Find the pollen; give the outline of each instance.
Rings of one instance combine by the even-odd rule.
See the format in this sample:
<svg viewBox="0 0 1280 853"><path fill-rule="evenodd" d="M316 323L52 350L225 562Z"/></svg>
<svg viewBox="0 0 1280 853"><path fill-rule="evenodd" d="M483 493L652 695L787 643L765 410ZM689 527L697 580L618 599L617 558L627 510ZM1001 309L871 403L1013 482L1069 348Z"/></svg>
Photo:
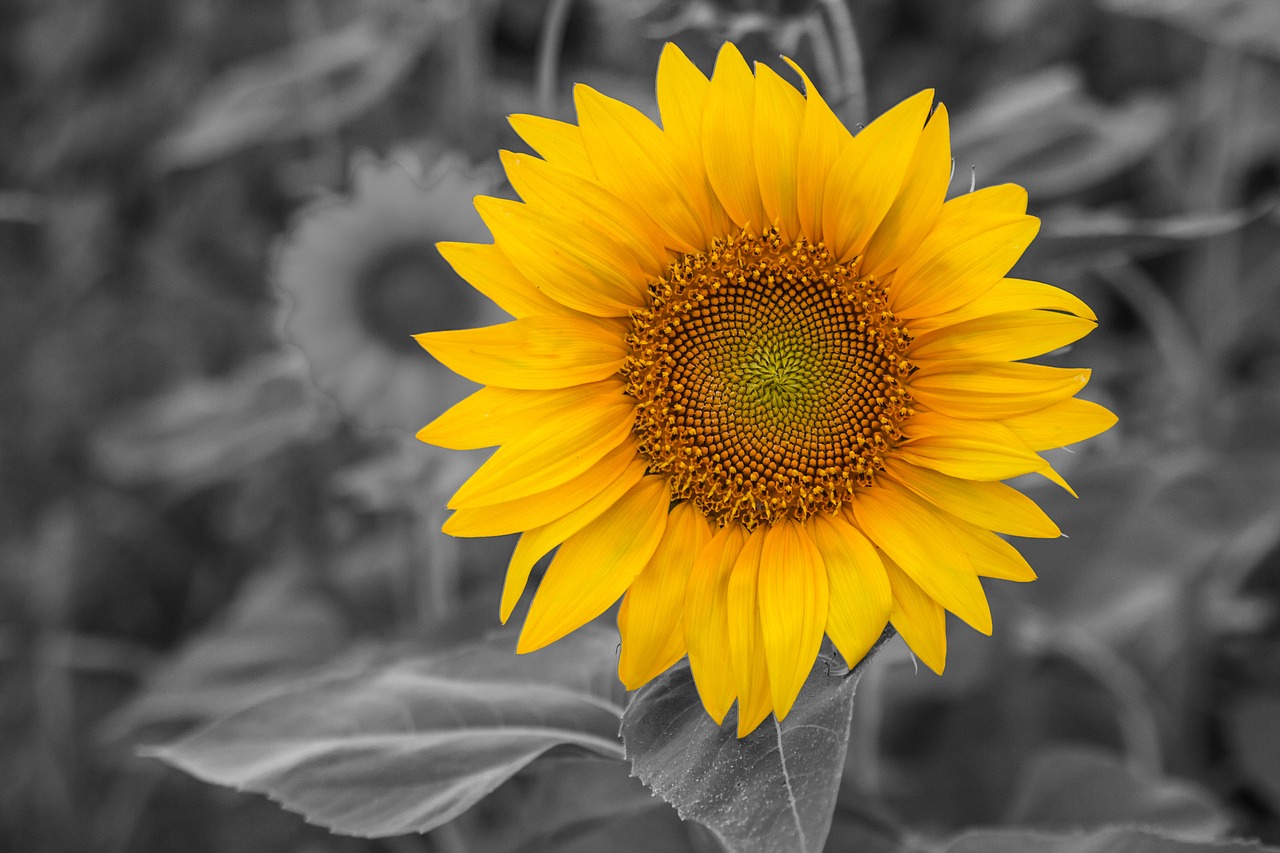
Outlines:
<svg viewBox="0 0 1280 853"><path fill-rule="evenodd" d="M688 499L718 524L737 521L749 528L786 519L801 521L816 512L837 512L859 487L872 486L887 454L902 438L901 426L913 413L905 383L913 368L904 355L912 338L888 307L885 287L871 277L858 277L857 260L839 264L821 242L784 241L773 228L761 236L745 231L713 242L709 251L685 254L649 286L649 305L632 313L628 357L622 369L628 394L637 399L636 433L650 472L669 476L674 500Z"/></svg>

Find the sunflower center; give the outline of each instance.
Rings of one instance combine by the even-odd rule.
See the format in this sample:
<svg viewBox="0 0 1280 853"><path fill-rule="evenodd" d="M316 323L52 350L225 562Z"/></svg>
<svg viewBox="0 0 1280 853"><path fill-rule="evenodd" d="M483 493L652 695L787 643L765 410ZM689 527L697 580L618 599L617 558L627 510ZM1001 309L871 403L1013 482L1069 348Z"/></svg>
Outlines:
<svg viewBox="0 0 1280 853"><path fill-rule="evenodd" d="M745 233L716 241L708 252L685 254L650 286L650 305L633 315L629 357L623 368L628 393L638 401L635 431L652 472L668 475L675 499L690 499L708 516L721 522L736 520L749 527L788 518L800 520L817 511L837 512L859 486L872 485L888 451L901 439L900 424L912 414L905 381L912 367L904 356L911 337L889 310L882 285L858 276L856 264L837 264L825 247L802 239L786 244L773 229L761 237Z"/></svg>

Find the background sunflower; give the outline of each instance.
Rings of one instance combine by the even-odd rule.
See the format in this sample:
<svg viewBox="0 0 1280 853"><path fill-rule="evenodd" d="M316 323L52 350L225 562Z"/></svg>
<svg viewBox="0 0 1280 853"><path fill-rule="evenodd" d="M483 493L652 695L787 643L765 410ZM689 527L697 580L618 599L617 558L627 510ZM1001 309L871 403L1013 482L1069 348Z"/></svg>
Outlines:
<svg viewBox="0 0 1280 853"><path fill-rule="evenodd" d="M276 241L325 188L333 215L362 204L349 172L353 155L451 151L496 176L495 150L528 151L505 117L533 113L574 121L571 83L581 81L660 119L652 72L667 40L707 72L726 38L797 85L776 57L792 55L850 128L931 86L953 125L954 192L1012 182L1025 186L1042 230L1012 275L1061 285L1096 311L1100 329L1054 358L1093 369L1088 391L1123 420L1080 452L1044 452L1081 500L1036 477L1014 482L1071 538L1020 543L1037 583L987 587L995 630L989 639L950 620L946 676L932 677L898 638L885 644L852 693L830 648L805 687L849 704L848 762L807 761L832 797L803 796L796 807L833 809L827 851L1171 850L1255 853L1280 846L1280 355L1276 191L1280 184L1280 22L1274 0L975 0L644 0L303 0L287 3L54 0L0 10L0 208L0 763L0 848L39 851L323 851L718 850L715 840L640 783L616 736L624 703L613 614L543 650L517 658L514 632L490 637L513 539L457 540L451 556L432 543L426 498L454 491L460 477L410 455L393 430L353 430L364 408L409 431L428 418L376 402L335 413L280 333L279 297L271 275ZM226 781L288 802L201 783L137 751L194 729L207 733L182 756L206 778L253 733L252 757L288 755L283 778L223 765ZM674 713L627 723L630 746L676 742L693 683L679 666L644 689ZM704 782L687 754L733 756L707 741L707 753L649 751L644 776L668 798ZM845 745L800 699L783 724L839 758ZM360 326L319 349L386 366L380 335ZM470 787L433 787L420 768L467 770ZM734 812L728 798L723 814L785 827L790 810ZM556 747L514 771L510 748L536 753L530 732ZM347 243L350 256L381 255L381 232ZM316 766L355 775L315 780L296 763L311 754ZM459 718L492 722L483 737L453 726ZM272 716L242 716L273 695ZM315 821L379 837L338 836Z"/></svg>

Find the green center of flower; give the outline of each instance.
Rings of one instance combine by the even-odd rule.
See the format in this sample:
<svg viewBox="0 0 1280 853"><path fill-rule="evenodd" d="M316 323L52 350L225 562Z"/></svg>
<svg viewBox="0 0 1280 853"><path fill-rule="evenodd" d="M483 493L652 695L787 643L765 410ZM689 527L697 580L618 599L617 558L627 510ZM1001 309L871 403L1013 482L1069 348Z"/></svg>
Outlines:
<svg viewBox="0 0 1280 853"><path fill-rule="evenodd" d="M789 518L800 520L817 511L837 512L859 486L871 485L888 452L901 437L900 424L912 414L904 382L912 367L904 356L911 337L888 308L883 288L873 280L858 278L856 264L837 264L824 247L801 239L788 245L774 230L759 237L745 233L716 241L709 251L684 255L650 288L650 306L634 314L629 356L623 369L629 394L638 400L635 430L652 472L669 476L674 498L693 500L710 518L753 526Z"/></svg>

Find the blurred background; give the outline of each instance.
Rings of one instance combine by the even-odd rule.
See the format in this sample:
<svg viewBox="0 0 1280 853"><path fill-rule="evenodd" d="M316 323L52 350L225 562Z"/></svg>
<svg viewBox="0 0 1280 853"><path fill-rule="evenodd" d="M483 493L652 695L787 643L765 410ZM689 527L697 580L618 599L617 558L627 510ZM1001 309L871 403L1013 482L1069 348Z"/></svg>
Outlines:
<svg viewBox="0 0 1280 853"><path fill-rule="evenodd" d="M953 620L947 676L919 675L900 641L888 648L859 687L853 742L828 850L920 850L973 826L1075 827L1148 822L1189 840L1245 835L1280 845L1280 110L1280 2L1272 0L475 0L12 0L0 6L0 773L0 849L34 851L483 851L610 849L596 836L545 848L526 836L519 786L435 833L374 841L336 837L258 797L207 786L136 752L389 641L441 648L496 628L498 593L511 540L452 541L438 533L444 501L477 460L416 443L412 432L469 391L407 338L414 332L501 321L433 253L436 240L488 240L469 203L474 194L506 194L495 153L521 145L504 118L517 111L571 118L571 83L580 80L656 115L653 74L663 41L674 40L707 72L723 39L783 71L778 54L796 57L851 126L930 85L953 115L957 192L1010 180L1026 186L1044 230L1015 273L1072 289L1099 311L1101 328L1058 361L1095 369L1086 395L1121 415L1116 429L1054 461L1082 497L1023 483L1071 538L1024 546L1042 580L1029 586L990 585L997 634L986 640ZM578 794L542 791L544 815Z"/></svg>

